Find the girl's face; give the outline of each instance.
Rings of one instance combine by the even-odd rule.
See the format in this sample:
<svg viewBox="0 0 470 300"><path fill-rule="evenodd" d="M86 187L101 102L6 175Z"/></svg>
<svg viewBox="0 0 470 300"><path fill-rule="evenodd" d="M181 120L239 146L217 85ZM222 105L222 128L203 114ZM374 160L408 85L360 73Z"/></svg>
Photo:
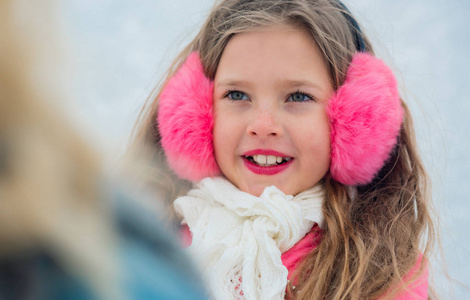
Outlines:
<svg viewBox="0 0 470 300"><path fill-rule="evenodd" d="M286 194L295 195L315 185L328 171L330 163L330 141L329 122L326 111L327 102L333 93L333 89L326 63L312 37L304 30L290 26L282 26L238 34L230 39L224 50L216 73L213 98L215 114L214 135L214 146L216 160L223 174L242 191L259 196L265 187L274 185Z"/></svg>

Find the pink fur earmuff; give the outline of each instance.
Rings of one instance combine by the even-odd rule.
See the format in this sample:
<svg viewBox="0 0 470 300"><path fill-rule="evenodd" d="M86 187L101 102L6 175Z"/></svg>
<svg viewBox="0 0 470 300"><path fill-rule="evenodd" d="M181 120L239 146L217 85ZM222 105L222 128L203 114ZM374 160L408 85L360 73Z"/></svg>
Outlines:
<svg viewBox="0 0 470 300"><path fill-rule="evenodd" d="M345 82L329 101L328 111L331 131L331 162L330 171L333 178L341 183L349 185L361 185L370 183L385 163L397 141L402 121L403 114L395 78L390 69L380 60L367 53L357 53L350 64ZM213 117L212 104L213 82L206 77L198 53L193 52L173 77L169 80L159 98L158 125L161 136L161 142L169 164L175 173L182 178L192 181L197 181L205 177L220 174L213 152Z"/></svg>
<svg viewBox="0 0 470 300"><path fill-rule="evenodd" d="M345 82L335 93L329 101L328 111L331 133L331 158L330 173L335 180L348 185L363 185L371 182L375 176L385 163L394 147L401 127L403 112L395 78L392 72L385 63L369 54L360 52L355 54L348 69Z"/></svg>
<svg viewBox="0 0 470 300"><path fill-rule="evenodd" d="M174 76L168 82L160 95L158 113L158 126L161 136L161 143L170 167L179 177L192 181L198 181L205 177L213 176L220 173L213 151L213 138L212 131L214 122L212 104L213 82L204 75L203 68L198 53L192 52Z"/></svg>

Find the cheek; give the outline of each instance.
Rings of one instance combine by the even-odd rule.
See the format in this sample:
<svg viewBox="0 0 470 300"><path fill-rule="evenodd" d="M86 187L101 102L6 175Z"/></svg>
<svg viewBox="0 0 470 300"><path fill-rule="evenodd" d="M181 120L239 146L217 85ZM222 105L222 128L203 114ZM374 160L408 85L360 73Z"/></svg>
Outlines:
<svg viewBox="0 0 470 300"><path fill-rule="evenodd" d="M329 135L320 134L311 138L309 144L306 148L309 153L312 160L320 167L324 165L329 166L330 162L331 150L331 146L330 139Z"/></svg>
<svg viewBox="0 0 470 300"><path fill-rule="evenodd" d="M216 160L220 167L219 159L220 155L220 154L225 152L223 148L226 144L224 140L222 125L219 121L219 118L215 117L214 119L213 140L214 149L214 153Z"/></svg>
<svg viewBox="0 0 470 300"><path fill-rule="evenodd" d="M318 133L318 142L317 144L322 154L323 152L323 156L326 156L328 160L328 166L329 164L331 148L331 142L330 129L329 122L326 117L325 118L322 122L321 126L318 127L321 128Z"/></svg>
<svg viewBox="0 0 470 300"><path fill-rule="evenodd" d="M318 133L318 142L322 147L322 151L325 151L329 153L331 148L331 139L329 121L325 118L326 119L322 121L320 126L318 127L321 128Z"/></svg>
<svg viewBox="0 0 470 300"><path fill-rule="evenodd" d="M234 155L236 149L238 132L237 127L237 122L225 114L219 114L215 116L214 121L213 137L214 143L214 152L216 161L221 169L224 165L224 164L228 162L229 158Z"/></svg>
<svg viewBox="0 0 470 300"><path fill-rule="evenodd" d="M321 168L323 173L327 172L330 166L331 160L331 145L330 130L329 123L327 123L323 128L321 136L319 138L319 151L320 151L319 155L321 160Z"/></svg>
<svg viewBox="0 0 470 300"><path fill-rule="evenodd" d="M216 154L220 152L220 148L223 144L223 125L224 127L223 120L223 116L221 116L219 105L216 104L218 103L214 103L214 115L213 136L214 150L215 154Z"/></svg>
<svg viewBox="0 0 470 300"><path fill-rule="evenodd" d="M330 129L329 122L326 116L321 115L316 118L316 122L310 122L310 124L305 124L303 128L305 128L304 132L298 137L305 142L305 149L307 149L309 155L311 160L321 169L328 169L330 164L331 148Z"/></svg>
<svg viewBox="0 0 470 300"><path fill-rule="evenodd" d="M220 148L232 147L238 143L242 138L245 131L245 124L243 112L238 109L230 107L227 103L214 103L214 127L213 131L214 141L214 147L216 152Z"/></svg>

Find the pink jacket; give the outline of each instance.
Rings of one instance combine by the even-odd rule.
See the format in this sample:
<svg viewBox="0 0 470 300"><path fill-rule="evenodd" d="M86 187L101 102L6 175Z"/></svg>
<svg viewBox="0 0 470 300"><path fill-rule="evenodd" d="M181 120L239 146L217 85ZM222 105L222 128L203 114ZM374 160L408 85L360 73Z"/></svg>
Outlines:
<svg viewBox="0 0 470 300"><path fill-rule="evenodd" d="M311 231L301 240L290 249L281 255L282 264L288 269L288 279L289 279L302 259L317 246L321 239L322 231L316 224ZM428 299L428 269L414 282L409 286L408 290L394 300L419 300ZM192 241L192 237L188 227L184 226L182 229L182 236L184 246L189 246ZM418 271L421 262L421 258L412 270L404 278L405 281L415 273Z"/></svg>

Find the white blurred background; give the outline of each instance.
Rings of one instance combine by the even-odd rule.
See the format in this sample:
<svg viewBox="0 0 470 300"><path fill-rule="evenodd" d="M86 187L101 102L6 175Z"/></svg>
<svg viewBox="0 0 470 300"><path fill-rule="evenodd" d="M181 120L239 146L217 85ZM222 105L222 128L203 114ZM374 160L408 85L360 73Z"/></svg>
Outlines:
<svg viewBox="0 0 470 300"><path fill-rule="evenodd" d="M402 93L411 107L415 120L421 152L433 181L433 195L441 219L443 247L450 276L470 287L470 185L467 181L470 176L470 61L470 0L381 0L344 0L345 4L351 9L374 44L378 55L393 67L402 86ZM145 100L174 57L196 33L212 5L213 0L180 0L176 1L148 0L62 0L60 4L69 64L73 72L72 84L68 87L69 102L65 105L72 113L72 118L89 133L90 140L107 155L111 167L125 150L132 127ZM445 299L470 299L470 291L454 283L452 296L441 269L436 266L432 271L434 275L435 285Z"/></svg>

